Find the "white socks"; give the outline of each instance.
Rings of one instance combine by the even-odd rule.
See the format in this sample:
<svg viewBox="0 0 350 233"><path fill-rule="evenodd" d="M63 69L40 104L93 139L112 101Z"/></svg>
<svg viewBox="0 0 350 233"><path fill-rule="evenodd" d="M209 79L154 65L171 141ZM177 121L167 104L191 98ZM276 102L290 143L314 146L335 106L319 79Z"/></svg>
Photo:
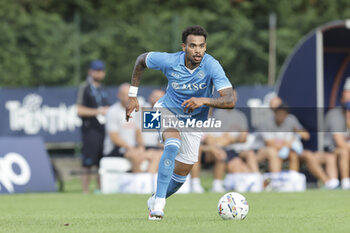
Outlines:
<svg viewBox="0 0 350 233"><path fill-rule="evenodd" d="M196 177L197 178L192 178L191 182L192 184L192 186L202 185L200 183L200 178Z"/></svg>
<svg viewBox="0 0 350 233"><path fill-rule="evenodd" d="M349 189L350 189L350 178L345 178L341 180L341 188L346 190Z"/></svg>
<svg viewBox="0 0 350 233"><path fill-rule="evenodd" d="M337 179L332 179L328 180L325 184L325 187L328 189L336 189L339 185L339 180Z"/></svg>
<svg viewBox="0 0 350 233"><path fill-rule="evenodd" d="M191 181L191 192L196 193L203 193L204 191L204 190L200 183L200 178L196 177L197 178L192 178Z"/></svg>
<svg viewBox="0 0 350 233"><path fill-rule="evenodd" d="M223 185L223 181L219 179L215 179L213 182L212 191L215 192L225 192L224 186Z"/></svg>

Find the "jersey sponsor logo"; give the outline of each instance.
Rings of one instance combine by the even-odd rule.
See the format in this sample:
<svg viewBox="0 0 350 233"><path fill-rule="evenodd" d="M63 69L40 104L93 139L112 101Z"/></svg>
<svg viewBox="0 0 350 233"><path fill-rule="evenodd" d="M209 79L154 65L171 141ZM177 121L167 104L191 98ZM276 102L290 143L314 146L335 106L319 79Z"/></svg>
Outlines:
<svg viewBox="0 0 350 233"><path fill-rule="evenodd" d="M146 129L160 129L161 127L161 113L158 109L157 111L144 111L143 114L143 128Z"/></svg>
<svg viewBox="0 0 350 233"><path fill-rule="evenodd" d="M172 82L171 85L173 89L178 90L191 90L195 91L202 90L207 88L207 83L192 83L180 84L176 82Z"/></svg>
<svg viewBox="0 0 350 233"><path fill-rule="evenodd" d="M31 171L30 167L28 163L23 156L17 153L8 153L2 158L0 158L0 191L3 186L9 193L14 193L14 184L17 185L24 185L28 183L31 177Z"/></svg>

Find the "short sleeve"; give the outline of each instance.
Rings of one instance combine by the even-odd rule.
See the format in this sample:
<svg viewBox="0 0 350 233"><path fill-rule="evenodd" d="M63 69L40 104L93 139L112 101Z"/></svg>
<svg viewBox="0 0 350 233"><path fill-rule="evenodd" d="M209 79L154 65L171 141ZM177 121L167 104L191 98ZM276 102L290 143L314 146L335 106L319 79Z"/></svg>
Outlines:
<svg viewBox="0 0 350 233"><path fill-rule="evenodd" d="M290 114L289 117L289 123L293 129L300 130L304 129L304 128L299 121L295 116Z"/></svg>
<svg viewBox="0 0 350 233"><path fill-rule="evenodd" d="M84 92L85 93L86 86L87 86L85 82L79 86L77 97L76 104L81 105L85 105L84 96L85 96Z"/></svg>
<svg viewBox="0 0 350 233"><path fill-rule="evenodd" d="M218 61L214 60L212 63L211 68L211 72L213 83L215 87L216 90L219 91L226 88L232 87L232 85L226 76L226 75L222 67Z"/></svg>
<svg viewBox="0 0 350 233"><path fill-rule="evenodd" d="M333 133L338 132L345 132L346 130L346 126L345 117L341 109L340 111L337 109L333 109L327 114L325 122L326 127L325 131Z"/></svg>
<svg viewBox="0 0 350 233"><path fill-rule="evenodd" d="M149 52L146 57L146 66L150 69L152 69L164 71L168 63L169 59L169 53L161 52Z"/></svg>

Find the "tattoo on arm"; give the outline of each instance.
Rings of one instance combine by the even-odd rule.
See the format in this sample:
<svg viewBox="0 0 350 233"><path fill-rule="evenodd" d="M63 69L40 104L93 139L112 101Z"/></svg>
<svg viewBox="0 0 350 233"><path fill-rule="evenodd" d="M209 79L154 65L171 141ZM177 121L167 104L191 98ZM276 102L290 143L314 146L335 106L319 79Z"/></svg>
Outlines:
<svg viewBox="0 0 350 233"><path fill-rule="evenodd" d="M221 108L226 109L230 109L234 108L236 101L236 91L231 88L226 88L219 91L220 97L216 98L210 98L207 104L206 105L210 107Z"/></svg>
<svg viewBox="0 0 350 233"><path fill-rule="evenodd" d="M140 80L144 70L147 66L146 65L146 57L148 53L144 53L140 55L139 55L136 61L133 71L132 75L131 84L133 86L139 86Z"/></svg>

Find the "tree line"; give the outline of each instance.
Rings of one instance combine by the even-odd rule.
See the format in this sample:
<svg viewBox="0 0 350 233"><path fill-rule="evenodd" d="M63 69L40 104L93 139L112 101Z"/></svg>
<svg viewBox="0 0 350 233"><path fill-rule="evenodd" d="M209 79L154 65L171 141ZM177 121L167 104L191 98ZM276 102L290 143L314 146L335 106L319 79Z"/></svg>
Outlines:
<svg viewBox="0 0 350 233"><path fill-rule="evenodd" d="M106 61L107 73L106 84L115 85L129 81L136 57L141 53L148 51L161 51L174 52L181 49L181 32L188 26L197 24L206 28L209 34L207 52L220 61L233 84L266 84L268 69L268 45L269 41L268 22L269 14L273 12L277 17L277 74L285 59L300 39L308 32L316 27L333 20L344 19L350 15L350 2L346 0L329 1L321 0L170 0L59 0L0 0L0 73L0 87L54 85L76 85L86 78L86 71L91 60L98 58ZM158 71L146 71L142 80L143 85L166 85L166 78Z"/></svg>

